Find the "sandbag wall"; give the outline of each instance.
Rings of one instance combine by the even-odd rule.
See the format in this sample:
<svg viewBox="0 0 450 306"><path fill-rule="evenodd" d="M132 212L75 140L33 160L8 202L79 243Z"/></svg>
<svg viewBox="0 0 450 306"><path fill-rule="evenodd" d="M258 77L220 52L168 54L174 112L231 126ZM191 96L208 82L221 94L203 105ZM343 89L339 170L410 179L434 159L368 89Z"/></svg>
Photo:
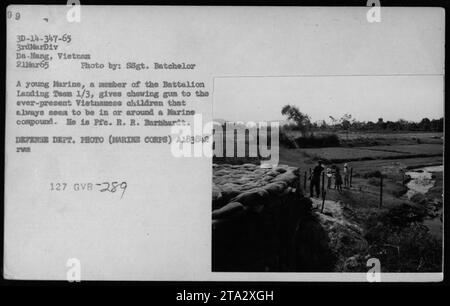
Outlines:
<svg viewBox="0 0 450 306"><path fill-rule="evenodd" d="M298 264L296 254L298 250L296 233L303 219L310 217L311 201L303 196L298 187L298 168L280 166L274 169L265 169L253 164L242 165L214 165L212 224L212 271L241 271L246 272L255 271L292 271Z"/></svg>

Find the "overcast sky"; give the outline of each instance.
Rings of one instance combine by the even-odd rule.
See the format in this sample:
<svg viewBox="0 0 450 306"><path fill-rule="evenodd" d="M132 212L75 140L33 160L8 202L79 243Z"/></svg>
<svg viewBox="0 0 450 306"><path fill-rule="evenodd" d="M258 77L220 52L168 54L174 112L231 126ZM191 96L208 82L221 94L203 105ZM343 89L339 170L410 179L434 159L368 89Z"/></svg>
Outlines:
<svg viewBox="0 0 450 306"><path fill-rule="evenodd" d="M236 121L282 120L281 109L285 104L297 105L301 111L310 115L313 121L320 120L329 120L329 116L340 117L346 113L352 114L355 119L362 121L377 121L381 116L385 121L403 119L417 121L425 117L432 119L443 117L443 76L345 76L339 77L297 77L275 78L243 78L239 79L229 78L216 80L215 118Z"/></svg>
<svg viewBox="0 0 450 306"><path fill-rule="evenodd" d="M351 113L355 119L366 121L375 121L380 117L389 120L419 120L425 117L432 118L444 117L444 11L438 8L382 8L382 21L376 25L365 21L365 10L348 10L338 9L325 11L313 10L296 14L292 13L281 14L284 18L260 18L266 22L258 22L247 16L249 26L242 35L246 38L243 42L239 40L233 48L235 61L241 60L240 71L215 77L214 96L214 118L236 121L282 120L281 111L282 105L293 104L311 116L312 120L328 120L329 116L341 117L344 113ZM235 49L242 50L240 55Z"/></svg>

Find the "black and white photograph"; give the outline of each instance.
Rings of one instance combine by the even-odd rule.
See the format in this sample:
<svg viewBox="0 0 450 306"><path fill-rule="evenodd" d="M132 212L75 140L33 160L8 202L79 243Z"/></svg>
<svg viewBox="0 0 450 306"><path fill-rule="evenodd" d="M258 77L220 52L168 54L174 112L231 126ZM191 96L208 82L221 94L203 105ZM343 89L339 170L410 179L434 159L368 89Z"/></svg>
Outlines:
<svg viewBox="0 0 450 306"><path fill-rule="evenodd" d="M212 241L213 271L282 272L367 272L367 261L372 260L381 266L381 272L442 272L443 197L443 96L437 89L442 87L442 76L397 76L318 76L254 79L240 79L232 82L227 88L235 86L234 95L227 93L220 102L225 103L223 116L235 121L217 120L215 142L217 148L213 161L212 223ZM278 163L273 163L258 151L261 147L271 154L279 154ZM248 113L235 111L246 101L256 101L248 108ZM273 132L261 131L274 123L277 127L277 138L269 137ZM281 119L259 126L255 122L271 116ZM251 125L244 122L252 118Z"/></svg>
<svg viewBox="0 0 450 306"><path fill-rule="evenodd" d="M317 72L260 76L243 75L216 77L215 82L213 115L215 123L212 202L212 271L243 272L366 272L371 265L383 272L442 272L443 236L444 71L441 54L435 52L442 46L443 32L436 19L414 18L415 10L392 9L391 13L403 21L395 26L383 24L373 29L371 24L350 24L339 19L321 20L312 26L298 29L298 36L313 31L314 35L314 51L280 54L281 60L291 61L292 66L301 65L306 57L315 64L333 52L342 55L346 60L345 69L340 61L317 65ZM341 33L343 44L332 44L338 38L329 36L331 32ZM271 44L282 44L281 37L274 35ZM380 49L390 54L385 57L379 57ZM432 37L428 33L433 25L437 27Z"/></svg>

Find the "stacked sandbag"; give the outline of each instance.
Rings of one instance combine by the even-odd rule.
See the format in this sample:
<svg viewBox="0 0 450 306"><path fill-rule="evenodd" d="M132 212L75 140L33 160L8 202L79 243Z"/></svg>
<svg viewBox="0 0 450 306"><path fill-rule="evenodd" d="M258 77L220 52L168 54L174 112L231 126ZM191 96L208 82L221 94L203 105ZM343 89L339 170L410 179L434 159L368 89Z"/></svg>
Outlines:
<svg viewBox="0 0 450 306"><path fill-rule="evenodd" d="M212 217L212 271L276 271L289 270L293 260L293 240L301 216L305 214L301 209L308 208L309 199L301 197L296 188L298 184L298 169L283 165L273 168L265 169L253 164L235 165L222 165L214 165Z"/></svg>
<svg viewBox="0 0 450 306"><path fill-rule="evenodd" d="M275 196L284 193L288 187L295 188L297 180L297 168L279 165L278 167L266 169L254 164L233 165L225 164L213 164L213 181L212 204L213 210L221 208L231 202L240 202L245 208L254 209L261 209L269 196ZM216 212L215 216L220 216Z"/></svg>

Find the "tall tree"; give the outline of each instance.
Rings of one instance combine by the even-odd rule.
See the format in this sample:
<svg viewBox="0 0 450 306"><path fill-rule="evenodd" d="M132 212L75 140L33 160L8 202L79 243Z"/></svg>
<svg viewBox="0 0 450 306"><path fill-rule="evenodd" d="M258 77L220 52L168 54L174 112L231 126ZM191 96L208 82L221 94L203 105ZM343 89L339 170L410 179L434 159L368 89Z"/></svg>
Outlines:
<svg viewBox="0 0 450 306"><path fill-rule="evenodd" d="M286 119L294 121L298 129L303 133L305 133L310 126L311 124L310 117L306 114L301 112L298 108L298 107L291 105L285 105L282 109L281 113L288 118Z"/></svg>
<svg viewBox="0 0 450 306"><path fill-rule="evenodd" d="M343 115L340 120L341 122L342 127L345 131L346 133L346 137L348 141L348 136L349 130L351 126L352 122L352 115L348 113L347 113Z"/></svg>
<svg viewBox="0 0 450 306"><path fill-rule="evenodd" d="M424 130L425 131L429 131L431 128L431 123L430 119L426 118L423 118L419 124L420 129Z"/></svg>

